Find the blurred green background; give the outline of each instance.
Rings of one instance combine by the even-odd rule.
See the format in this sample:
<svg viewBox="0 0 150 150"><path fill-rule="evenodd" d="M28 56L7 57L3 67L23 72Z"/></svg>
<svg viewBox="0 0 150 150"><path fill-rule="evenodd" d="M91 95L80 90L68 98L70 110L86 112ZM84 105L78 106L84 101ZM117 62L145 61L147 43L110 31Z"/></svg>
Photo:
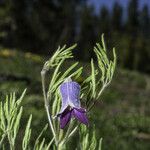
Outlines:
<svg viewBox="0 0 150 150"><path fill-rule="evenodd" d="M77 59L84 67L84 73L80 81L81 83L84 78L84 74L88 74L90 69L89 61L91 57L95 57L92 50L95 43L99 41L102 33L105 33L105 38L108 48L108 53L111 53L111 50L115 45L118 58L118 64L112 84L107 89L93 110L90 119L90 125L95 124L97 136L98 138L103 137L103 144L102 149L107 150L109 149L114 150L150 150L150 144L150 64L150 23L149 2L141 6L141 0L130 0L126 2L126 10L121 2L116 0L110 7L109 2L105 6L101 5L99 9L94 6L98 4L98 1L76 0L29 0L0 0L0 97L2 100L5 95L15 91L19 95L27 87L27 93L23 102L24 108L24 116L22 120L22 129L30 113L34 114L32 123L33 131L33 141L48 120L45 113L41 88L40 72L45 60L56 50L58 45L78 43L78 47L74 52L76 61ZM72 61L68 61L66 66L71 65ZM49 132L45 136L49 138ZM100 3L105 0L99 0Z"/></svg>

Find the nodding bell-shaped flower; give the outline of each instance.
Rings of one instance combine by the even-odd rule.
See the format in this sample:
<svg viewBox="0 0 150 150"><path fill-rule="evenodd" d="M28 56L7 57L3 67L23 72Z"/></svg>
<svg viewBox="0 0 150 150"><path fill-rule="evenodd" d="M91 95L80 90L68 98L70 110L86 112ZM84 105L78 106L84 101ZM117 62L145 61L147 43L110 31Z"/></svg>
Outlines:
<svg viewBox="0 0 150 150"><path fill-rule="evenodd" d="M86 111L85 109L81 107L80 100L80 85L76 82L72 81L71 78L67 78L60 86L61 99L62 101L62 106L60 111L57 115L57 117L60 117L60 128L62 129L68 124L72 117L76 118L77 120L86 125L88 125L88 120L86 115Z"/></svg>

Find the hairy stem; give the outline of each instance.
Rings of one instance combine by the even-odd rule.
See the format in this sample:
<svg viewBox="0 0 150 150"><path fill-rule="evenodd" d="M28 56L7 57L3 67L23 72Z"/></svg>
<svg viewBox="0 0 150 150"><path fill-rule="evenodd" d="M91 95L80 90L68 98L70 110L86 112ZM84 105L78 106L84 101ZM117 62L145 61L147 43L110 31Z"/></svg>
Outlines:
<svg viewBox="0 0 150 150"><path fill-rule="evenodd" d="M45 79L46 71L48 70L43 69L41 72L42 86L43 93L45 106L46 111L49 123L53 136L55 140L56 146L58 143L55 131L53 126L52 121L49 110L49 102L47 98L45 84Z"/></svg>

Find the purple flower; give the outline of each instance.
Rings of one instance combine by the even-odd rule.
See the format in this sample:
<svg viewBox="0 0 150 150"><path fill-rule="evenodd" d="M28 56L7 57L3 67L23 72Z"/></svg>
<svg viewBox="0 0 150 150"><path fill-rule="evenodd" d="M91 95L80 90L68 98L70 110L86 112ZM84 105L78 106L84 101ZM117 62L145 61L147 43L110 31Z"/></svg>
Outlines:
<svg viewBox="0 0 150 150"><path fill-rule="evenodd" d="M67 80L60 85L60 90L62 101L62 106L60 112L56 115L60 117L60 128L62 129L68 124L72 117L74 117L82 123L86 125L88 125L88 120L86 114L86 110L83 108L81 108L79 97L80 97L80 85L77 83L67 79Z"/></svg>

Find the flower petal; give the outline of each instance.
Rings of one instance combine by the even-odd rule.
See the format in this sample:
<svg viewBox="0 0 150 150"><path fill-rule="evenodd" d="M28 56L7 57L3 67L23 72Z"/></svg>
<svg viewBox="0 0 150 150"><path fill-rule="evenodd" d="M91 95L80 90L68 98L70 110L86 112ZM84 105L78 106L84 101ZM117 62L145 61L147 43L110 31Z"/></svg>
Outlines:
<svg viewBox="0 0 150 150"><path fill-rule="evenodd" d="M65 82L61 84L60 89L60 91L62 99L62 106L61 110L63 110L66 106L67 104L71 106L72 107L80 108L80 99L79 101L80 95L80 85L78 83L71 81L67 82Z"/></svg>
<svg viewBox="0 0 150 150"><path fill-rule="evenodd" d="M88 120L85 109L81 108L80 109L74 108L73 109L73 113L72 111L73 116L77 119L82 123L86 125L88 125Z"/></svg>
<svg viewBox="0 0 150 150"><path fill-rule="evenodd" d="M68 108L61 114L60 115L60 128L63 129L68 123L71 119L72 110L69 110Z"/></svg>

